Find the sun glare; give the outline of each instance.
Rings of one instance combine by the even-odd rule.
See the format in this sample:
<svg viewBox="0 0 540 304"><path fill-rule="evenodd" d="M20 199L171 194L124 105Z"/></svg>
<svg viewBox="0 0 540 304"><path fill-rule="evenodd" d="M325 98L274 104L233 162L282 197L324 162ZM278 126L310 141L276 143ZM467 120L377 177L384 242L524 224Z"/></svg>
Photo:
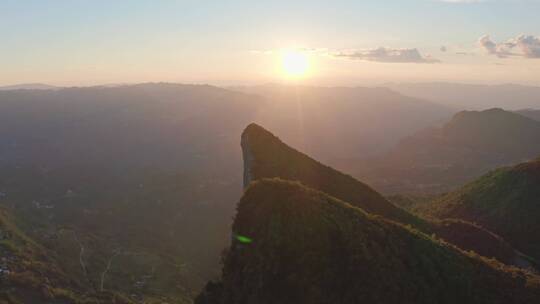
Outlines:
<svg viewBox="0 0 540 304"><path fill-rule="evenodd" d="M283 52L282 57L282 67L284 72L287 77L294 78L300 78L306 75L309 69L310 65L308 55L304 52L296 51L292 51L288 50Z"/></svg>

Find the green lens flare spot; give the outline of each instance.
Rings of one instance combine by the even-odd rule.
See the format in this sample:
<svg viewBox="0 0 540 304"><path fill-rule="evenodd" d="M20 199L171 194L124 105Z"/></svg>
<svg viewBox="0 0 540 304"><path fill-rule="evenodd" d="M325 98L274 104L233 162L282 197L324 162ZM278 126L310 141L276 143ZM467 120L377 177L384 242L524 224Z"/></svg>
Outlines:
<svg viewBox="0 0 540 304"><path fill-rule="evenodd" d="M236 238L239 242L245 244L249 244L253 242L254 241L250 238L245 236L237 235Z"/></svg>

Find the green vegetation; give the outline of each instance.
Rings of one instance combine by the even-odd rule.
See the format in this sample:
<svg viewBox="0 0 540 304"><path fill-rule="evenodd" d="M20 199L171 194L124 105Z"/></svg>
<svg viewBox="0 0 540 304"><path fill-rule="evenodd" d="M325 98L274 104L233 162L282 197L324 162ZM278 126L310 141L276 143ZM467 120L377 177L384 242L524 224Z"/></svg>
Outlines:
<svg viewBox="0 0 540 304"><path fill-rule="evenodd" d="M196 300L197 304L279 304L326 303L331 304L374 303L535 303L540 301L540 276L475 253L494 253L501 260L511 261L517 257L512 248L498 236L475 224L461 220L438 220L421 218L395 206L364 184L319 163L284 144L269 132L256 125L250 125L242 136L245 166L244 176L247 187L237 209L232 231L234 236L247 236L251 243L235 237L225 255L221 281L210 282Z"/></svg>
<svg viewBox="0 0 540 304"><path fill-rule="evenodd" d="M332 303L337 304L354 303L534 303L540 300L540 278L531 274L482 257L476 254L464 252L445 242L428 236L410 227L370 214L326 194L306 187L299 183L273 179L264 179L252 183L245 193L238 206L238 212L233 225L233 234L248 235L255 241L248 245L234 240L224 262L223 276L220 282L210 284L197 300L197 304L268 303Z"/></svg>
<svg viewBox="0 0 540 304"><path fill-rule="evenodd" d="M428 204L419 209L423 213L442 218L458 218L475 222L499 234L522 252L540 261L540 203L540 159L512 167L502 168L489 173L462 188Z"/></svg>

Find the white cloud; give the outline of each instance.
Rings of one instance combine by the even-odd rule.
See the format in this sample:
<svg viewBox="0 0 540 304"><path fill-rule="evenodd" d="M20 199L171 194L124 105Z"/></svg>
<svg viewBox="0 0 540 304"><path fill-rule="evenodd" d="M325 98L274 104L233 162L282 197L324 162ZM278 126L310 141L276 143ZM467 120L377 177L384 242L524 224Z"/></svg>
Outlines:
<svg viewBox="0 0 540 304"><path fill-rule="evenodd" d="M522 34L505 42L497 43L492 40L489 35L485 35L480 38L479 41L480 46L488 52L488 54L494 55L500 58L514 57L535 58L540 58L540 38L535 36Z"/></svg>
<svg viewBox="0 0 540 304"><path fill-rule="evenodd" d="M380 47L373 49L367 49L348 51L335 52L332 56L351 59L371 61L393 63L435 63L440 61L429 56L422 56L418 49L414 48L399 48L395 49L391 48Z"/></svg>

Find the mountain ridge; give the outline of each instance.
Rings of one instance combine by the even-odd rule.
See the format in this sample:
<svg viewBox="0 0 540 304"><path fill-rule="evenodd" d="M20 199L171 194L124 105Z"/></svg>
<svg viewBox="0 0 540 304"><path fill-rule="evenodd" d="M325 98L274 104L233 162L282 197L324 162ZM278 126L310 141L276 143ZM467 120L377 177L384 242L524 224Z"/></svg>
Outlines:
<svg viewBox="0 0 540 304"><path fill-rule="evenodd" d="M457 190L446 195L420 208L419 212L441 218L459 218L479 223L502 236L518 249L540 261L540 235L536 232L540 231L537 219L540 214L540 209L537 202L540 192L540 157L532 161L519 164L514 166L501 168L490 172Z"/></svg>
<svg viewBox="0 0 540 304"><path fill-rule="evenodd" d="M242 132L241 144L244 155L244 177L250 182L265 178L279 178L287 180L298 181L310 188L316 189L375 215L379 215L397 222L410 225L428 234L434 234L467 250L473 250L483 255L496 257L505 263L513 264L521 260L510 246L501 238L483 228L465 221L425 219L396 206L369 186L353 178L319 162L287 145L267 130L256 124L251 124Z"/></svg>

